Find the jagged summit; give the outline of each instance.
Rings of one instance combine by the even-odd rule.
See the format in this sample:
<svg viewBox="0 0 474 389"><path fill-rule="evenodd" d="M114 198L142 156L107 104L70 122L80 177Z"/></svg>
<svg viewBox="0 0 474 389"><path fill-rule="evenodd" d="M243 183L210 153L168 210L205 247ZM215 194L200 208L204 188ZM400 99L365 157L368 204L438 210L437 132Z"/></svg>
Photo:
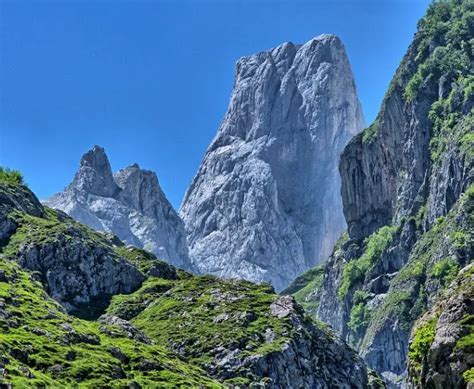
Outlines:
<svg viewBox="0 0 474 389"><path fill-rule="evenodd" d="M72 186L78 190L99 196L112 197L118 193L120 189L116 184L114 180L111 167L105 151L102 147L96 145L82 156L79 170L76 174Z"/></svg>
<svg viewBox="0 0 474 389"><path fill-rule="evenodd" d="M340 196L340 184L337 166L339 155L349 139L363 128L364 122L349 63L342 43L334 35L321 35L302 45L286 43L267 51L237 60L235 82L227 112L214 140L209 147L199 170L185 196L180 212L186 225L191 258L199 270L227 277L244 278L255 281L270 281L278 290L283 288L298 274L310 267L325 260L338 236L345 227Z"/></svg>
<svg viewBox="0 0 474 389"><path fill-rule="evenodd" d="M194 269L188 258L186 240L183 223L167 199L160 187L158 179L154 172L142 169L135 163L113 174L105 150L99 146L95 146L81 157L79 170L76 174L72 183L61 193L57 194L45 201L48 206L62 210L78 220L100 231L107 231L112 232L127 243L149 250L160 258L180 267L190 270Z"/></svg>

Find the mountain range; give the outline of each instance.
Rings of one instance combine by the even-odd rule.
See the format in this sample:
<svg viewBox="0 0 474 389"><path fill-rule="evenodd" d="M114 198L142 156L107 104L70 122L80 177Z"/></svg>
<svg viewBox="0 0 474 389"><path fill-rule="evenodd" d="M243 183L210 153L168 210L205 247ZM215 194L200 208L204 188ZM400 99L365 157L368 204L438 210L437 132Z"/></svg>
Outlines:
<svg viewBox="0 0 474 389"><path fill-rule="evenodd" d="M103 147L96 146L84 154L72 183L42 204L24 183L21 173L0 167L0 385L8 387L78 387L383 388L467 388L474 383L474 5L470 0L434 1L418 24L418 29L391 82L375 121L366 129L351 70L342 42L335 35L323 34L302 45L289 43L239 60L228 110L177 213L162 192L156 174L134 164L113 174Z"/></svg>

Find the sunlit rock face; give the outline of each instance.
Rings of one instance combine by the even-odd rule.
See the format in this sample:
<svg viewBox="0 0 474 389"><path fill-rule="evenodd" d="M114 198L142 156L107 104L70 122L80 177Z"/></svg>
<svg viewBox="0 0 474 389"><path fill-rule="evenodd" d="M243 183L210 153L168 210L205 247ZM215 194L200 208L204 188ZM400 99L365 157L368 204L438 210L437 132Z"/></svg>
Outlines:
<svg viewBox="0 0 474 389"><path fill-rule="evenodd" d="M50 207L62 210L77 220L99 231L111 232L127 243L151 251L159 258L179 267L190 270L194 270L188 256L184 224L165 196L159 185L155 172L141 169L136 163L113 174L107 157L103 148L96 146L82 157L79 169L72 183L61 193L56 194L44 203Z"/></svg>
<svg viewBox="0 0 474 389"><path fill-rule="evenodd" d="M201 272L256 281L270 281L278 291L285 287L295 276L326 259L345 225L342 209L338 168L339 155L349 140L363 128L364 122L350 66L342 42L334 35L322 35L302 45L285 43L269 51L242 58L237 62L235 83L227 112L215 138L207 150L199 170L185 196L180 213L185 223L191 259Z"/></svg>

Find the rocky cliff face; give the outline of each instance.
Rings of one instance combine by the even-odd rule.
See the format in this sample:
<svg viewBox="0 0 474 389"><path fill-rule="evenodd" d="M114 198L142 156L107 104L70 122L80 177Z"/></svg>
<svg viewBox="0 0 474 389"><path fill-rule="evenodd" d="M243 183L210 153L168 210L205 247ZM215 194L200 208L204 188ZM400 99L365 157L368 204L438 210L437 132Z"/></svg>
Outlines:
<svg viewBox="0 0 474 389"><path fill-rule="evenodd" d="M325 388L329 387L364 388L369 386L368 370L360 357L324 325L310 320L291 296L277 296L268 284L257 285L243 280L221 280L212 276L195 276L156 259L154 255L143 250L125 245L116 237L94 231L60 212L42 206L31 191L20 183L4 183L0 175L0 322L3 337L0 346L0 385L8 387L58 387L76 385L87 387L208 387ZM94 188L94 182L84 178L83 183L88 188ZM127 187L117 178L117 187L122 188L125 196ZM102 194L112 194L100 185L95 188ZM122 172L121 177L128 181L128 172Z"/></svg>
<svg viewBox="0 0 474 389"><path fill-rule="evenodd" d="M416 319L428 308L432 306L454 275L473 259L473 198L474 166L473 71L474 67L472 47L474 8L471 1L453 1L434 3L420 22L418 31L389 88L376 121L348 144L341 157L342 199L349 232L341 240L327 264L318 291L318 317L332 326L357 348L369 366L381 373L394 385L399 385L405 372L410 331ZM310 298L307 291L301 298Z"/></svg>
<svg viewBox="0 0 474 389"><path fill-rule="evenodd" d="M64 211L77 220L99 231L111 232L127 243L149 250L162 259L184 269L195 270L189 259L183 223L166 198L160 187L155 173L147 170L140 169L137 164L132 165L113 174L107 157L103 148L96 146L82 157L79 170L76 174L72 183L61 193L54 195L44 203L50 207Z"/></svg>
<svg viewBox="0 0 474 389"><path fill-rule="evenodd" d="M411 387L463 388L466 382L472 382L474 378L474 355L473 351L474 345L473 329L474 323L474 264L471 263L460 271L454 281L450 283L437 302L414 326L410 339L408 364L409 382Z"/></svg>
<svg viewBox="0 0 474 389"><path fill-rule="evenodd" d="M350 67L342 44L336 36L322 35L302 45L286 43L271 50L240 59L237 64L235 82L228 110L215 138L208 149L197 174L185 196L180 213L185 222L191 258L200 271L226 277L244 278L255 281L269 281L278 289L282 289L298 274L310 267L325 260L345 225L339 196L340 184L337 166L340 153L350 138L361 130L364 124Z"/></svg>

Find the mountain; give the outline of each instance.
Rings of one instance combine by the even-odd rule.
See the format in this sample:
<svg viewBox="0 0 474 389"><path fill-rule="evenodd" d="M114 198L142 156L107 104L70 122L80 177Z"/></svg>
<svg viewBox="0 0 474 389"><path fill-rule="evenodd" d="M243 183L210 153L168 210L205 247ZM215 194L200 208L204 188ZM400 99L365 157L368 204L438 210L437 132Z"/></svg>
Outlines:
<svg viewBox="0 0 474 389"><path fill-rule="evenodd" d="M99 231L111 232L127 243L147 250L155 254L159 258L184 269L195 270L189 259L185 233L184 224L167 199L160 187L155 173L148 170L143 170L136 163L112 175L111 166L103 148L96 146L82 156L79 170L76 174L73 181L64 191L53 196L44 202L48 206L65 212L75 219Z"/></svg>
<svg viewBox="0 0 474 389"><path fill-rule="evenodd" d="M71 218L64 213L42 205L28 188L21 183L21 176L0 170L0 383L2 387L161 387L165 388L188 387L218 388L222 387L315 388L329 387L364 388L377 382L360 358L326 326L308 318L291 296L277 296L269 285L233 280L221 280L212 276L195 276L159 260L152 254L141 249L125 245L111 234L97 232ZM110 177L95 174L77 175L78 181L96 196L115 195L118 187ZM102 154L87 154L87 160L94 156L94 162L105 161Z"/></svg>
<svg viewBox="0 0 474 389"><path fill-rule="evenodd" d="M325 260L330 253L334 243L345 227L340 195L340 181L337 166L340 153L349 140L363 128L364 122L347 56L340 40L332 35L322 35L302 45L285 43L269 51L241 58L237 63L235 82L227 112L215 138L209 147L198 171L184 198L180 214L185 223L191 259L201 272L228 278L241 278L254 281L270 281L277 290L284 288L296 275Z"/></svg>
<svg viewBox="0 0 474 389"><path fill-rule="evenodd" d="M344 213L348 226L323 270L323 276L304 275L289 289L299 300L312 307L317 317L329 324L356 348L369 366L385 376L394 385L399 385L406 372L407 357L412 356L407 379L417 387L444 387L461 388L474 379L474 369L471 316L474 311L472 287L462 300L456 300L456 288L450 284L474 259L474 50L474 5L472 1L449 0L434 2L418 25L418 30L391 83L375 123L351 140L342 154L340 165ZM442 309L431 315L430 328L412 332L415 322L426 310ZM457 338L465 335L470 331L470 341L462 342L452 350ZM459 355L471 355L461 364L454 366ZM435 337L433 345L422 337L427 334ZM409 353L409 338L413 336L412 347L414 351ZM444 312L450 305L454 300L452 312ZM423 353L415 351L421 341ZM463 301L464 307L456 307L456 301ZM465 282L472 283L472 278L464 277ZM445 334L453 329L450 340ZM449 322L466 324L449 326ZM448 299L445 304L438 299Z"/></svg>

